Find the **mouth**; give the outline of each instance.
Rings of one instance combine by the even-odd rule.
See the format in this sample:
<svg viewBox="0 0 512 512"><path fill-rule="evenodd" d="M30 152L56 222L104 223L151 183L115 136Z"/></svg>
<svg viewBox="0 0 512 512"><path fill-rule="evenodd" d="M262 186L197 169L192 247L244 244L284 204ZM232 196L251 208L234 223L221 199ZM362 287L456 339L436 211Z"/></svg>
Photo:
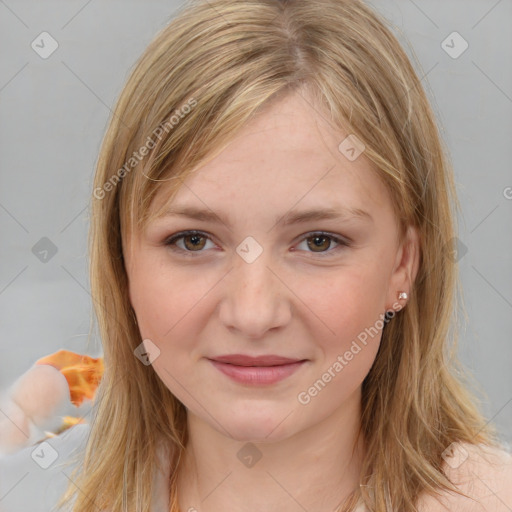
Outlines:
<svg viewBox="0 0 512 512"><path fill-rule="evenodd" d="M290 376L306 363L306 359L301 360L272 355L255 357L237 354L236 355L220 356L209 360L215 368L233 380L239 383L251 385L267 385L276 383Z"/></svg>
<svg viewBox="0 0 512 512"><path fill-rule="evenodd" d="M305 359L288 358L283 356L273 355L251 356L243 354L234 354L228 355L217 356L209 360L240 366L266 367L271 366L277 366L296 363L298 362L305 361Z"/></svg>

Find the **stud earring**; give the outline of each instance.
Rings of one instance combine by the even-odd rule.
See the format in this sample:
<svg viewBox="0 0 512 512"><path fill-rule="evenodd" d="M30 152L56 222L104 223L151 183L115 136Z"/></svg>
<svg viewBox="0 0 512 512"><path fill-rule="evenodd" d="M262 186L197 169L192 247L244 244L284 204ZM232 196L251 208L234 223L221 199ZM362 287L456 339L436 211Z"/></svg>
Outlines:
<svg viewBox="0 0 512 512"><path fill-rule="evenodd" d="M398 297L399 301L401 299L406 299L408 298L408 294L405 292L402 291L398 293Z"/></svg>

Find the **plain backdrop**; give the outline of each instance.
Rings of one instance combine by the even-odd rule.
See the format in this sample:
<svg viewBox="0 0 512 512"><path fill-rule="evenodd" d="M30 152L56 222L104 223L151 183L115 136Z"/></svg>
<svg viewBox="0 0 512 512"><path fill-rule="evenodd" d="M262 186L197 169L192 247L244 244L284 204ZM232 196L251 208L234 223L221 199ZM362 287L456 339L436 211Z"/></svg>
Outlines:
<svg viewBox="0 0 512 512"><path fill-rule="evenodd" d="M88 0L0 0L0 335L0 391L7 387L39 358L62 348L95 356L101 355L101 347L95 335L88 342L91 308L87 270L87 247L88 209L94 167L110 111L136 59L154 36L169 20L181 1ZM511 228L512 208L512 0L374 0L371 4L394 24L396 34L405 46L427 90L452 157L461 206L459 263L468 315L460 330L460 358L472 371L488 397L484 404L485 413L496 423L505 440L512 441L512 232ZM45 59L31 46L45 36L46 50L58 43L57 50ZM46 262L36 255L39 247L49 250Z"/></svg>

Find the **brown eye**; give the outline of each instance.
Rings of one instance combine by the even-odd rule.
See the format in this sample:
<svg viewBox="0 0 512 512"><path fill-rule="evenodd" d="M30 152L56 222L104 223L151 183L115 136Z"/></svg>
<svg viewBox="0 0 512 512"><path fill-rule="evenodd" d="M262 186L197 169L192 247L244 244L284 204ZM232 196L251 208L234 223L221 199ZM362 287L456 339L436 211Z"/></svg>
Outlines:
<svg viewBox="0 0 512 512"><path fill-rule="evenodd" d="M200 250L204 248L206 241L205 237L201 235L195 234L191 234L193 235L186 235L182 237L184 241L184 244L186 248L193 251L193 250L198 249Z"/></svg>
<svg viewBox="0 0 512 512"><path fill-rule="evenodd" d="M201 232L191 231L187 232L180 232L168 238L164 243L164 245L175 251L180 252L185 255L194 255L191 253L201 253L205 247L207 242L212 240L207 235Z"/></svg>
<svg viewBox="0 0 512 512"><path fill-rule="evenodd" d="M316 236L310 237L306 240L308 240L308 247L312 249L314 253L315 252L323 252L330 247L331 243L330 237L324 235ZM309 242L311 239L311 243Z"/></svg>
<svg viewBox="0 0 512 512"><path fill-rule="evenodd" d="M343 249L351 246L351 241L349 240L333 234L321 232L314 232L305 235L302 239L301 244L305 243L306 247L301 249L310 254L314 253L322 257L326 257L334 254Z"/></svg>

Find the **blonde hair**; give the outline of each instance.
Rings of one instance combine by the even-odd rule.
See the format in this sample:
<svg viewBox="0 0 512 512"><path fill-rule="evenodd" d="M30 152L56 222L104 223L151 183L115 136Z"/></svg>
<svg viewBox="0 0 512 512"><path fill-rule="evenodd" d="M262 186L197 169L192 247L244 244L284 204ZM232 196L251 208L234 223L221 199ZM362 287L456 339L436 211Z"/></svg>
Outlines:
<svg viewBox="0 0 512 512"><path fill-rule="evenodd" d="M366 145L365 153L389 189L403 237L407 226L415 225L420 235L421 263L407 306L385 326L376 359L362 386L362 428L368 455L362 468L360 486L342 508L352 511L359 499L369 510L413 512L420 493L449 489L458 491L444 474L442 452L453 442L495 444L495 433L480 414L456 355L457 292L461 290L456 267L451 258L458 204L450 165L423 87L403 49L384 21L359 0L213 0L188 2L150 44L138 62L123 89L103 141L95 176L89 245L91 290L104 351L105 372L99 387L82 465L76 469L61 504L76 498L73 511L149 511L158 452L166 447L172 471L169 485L173 507L177 511L176 482L180 459L187 443L186 410L152 370L133 355L141 340L128 296L127 277L123 257L123 240L130 229L141 229L150 218L150 206L158 190L166 184L174 193L193 169L222 151L235 134L266 106L292 91L306 92L333 127L354 135Z"/></svg>

